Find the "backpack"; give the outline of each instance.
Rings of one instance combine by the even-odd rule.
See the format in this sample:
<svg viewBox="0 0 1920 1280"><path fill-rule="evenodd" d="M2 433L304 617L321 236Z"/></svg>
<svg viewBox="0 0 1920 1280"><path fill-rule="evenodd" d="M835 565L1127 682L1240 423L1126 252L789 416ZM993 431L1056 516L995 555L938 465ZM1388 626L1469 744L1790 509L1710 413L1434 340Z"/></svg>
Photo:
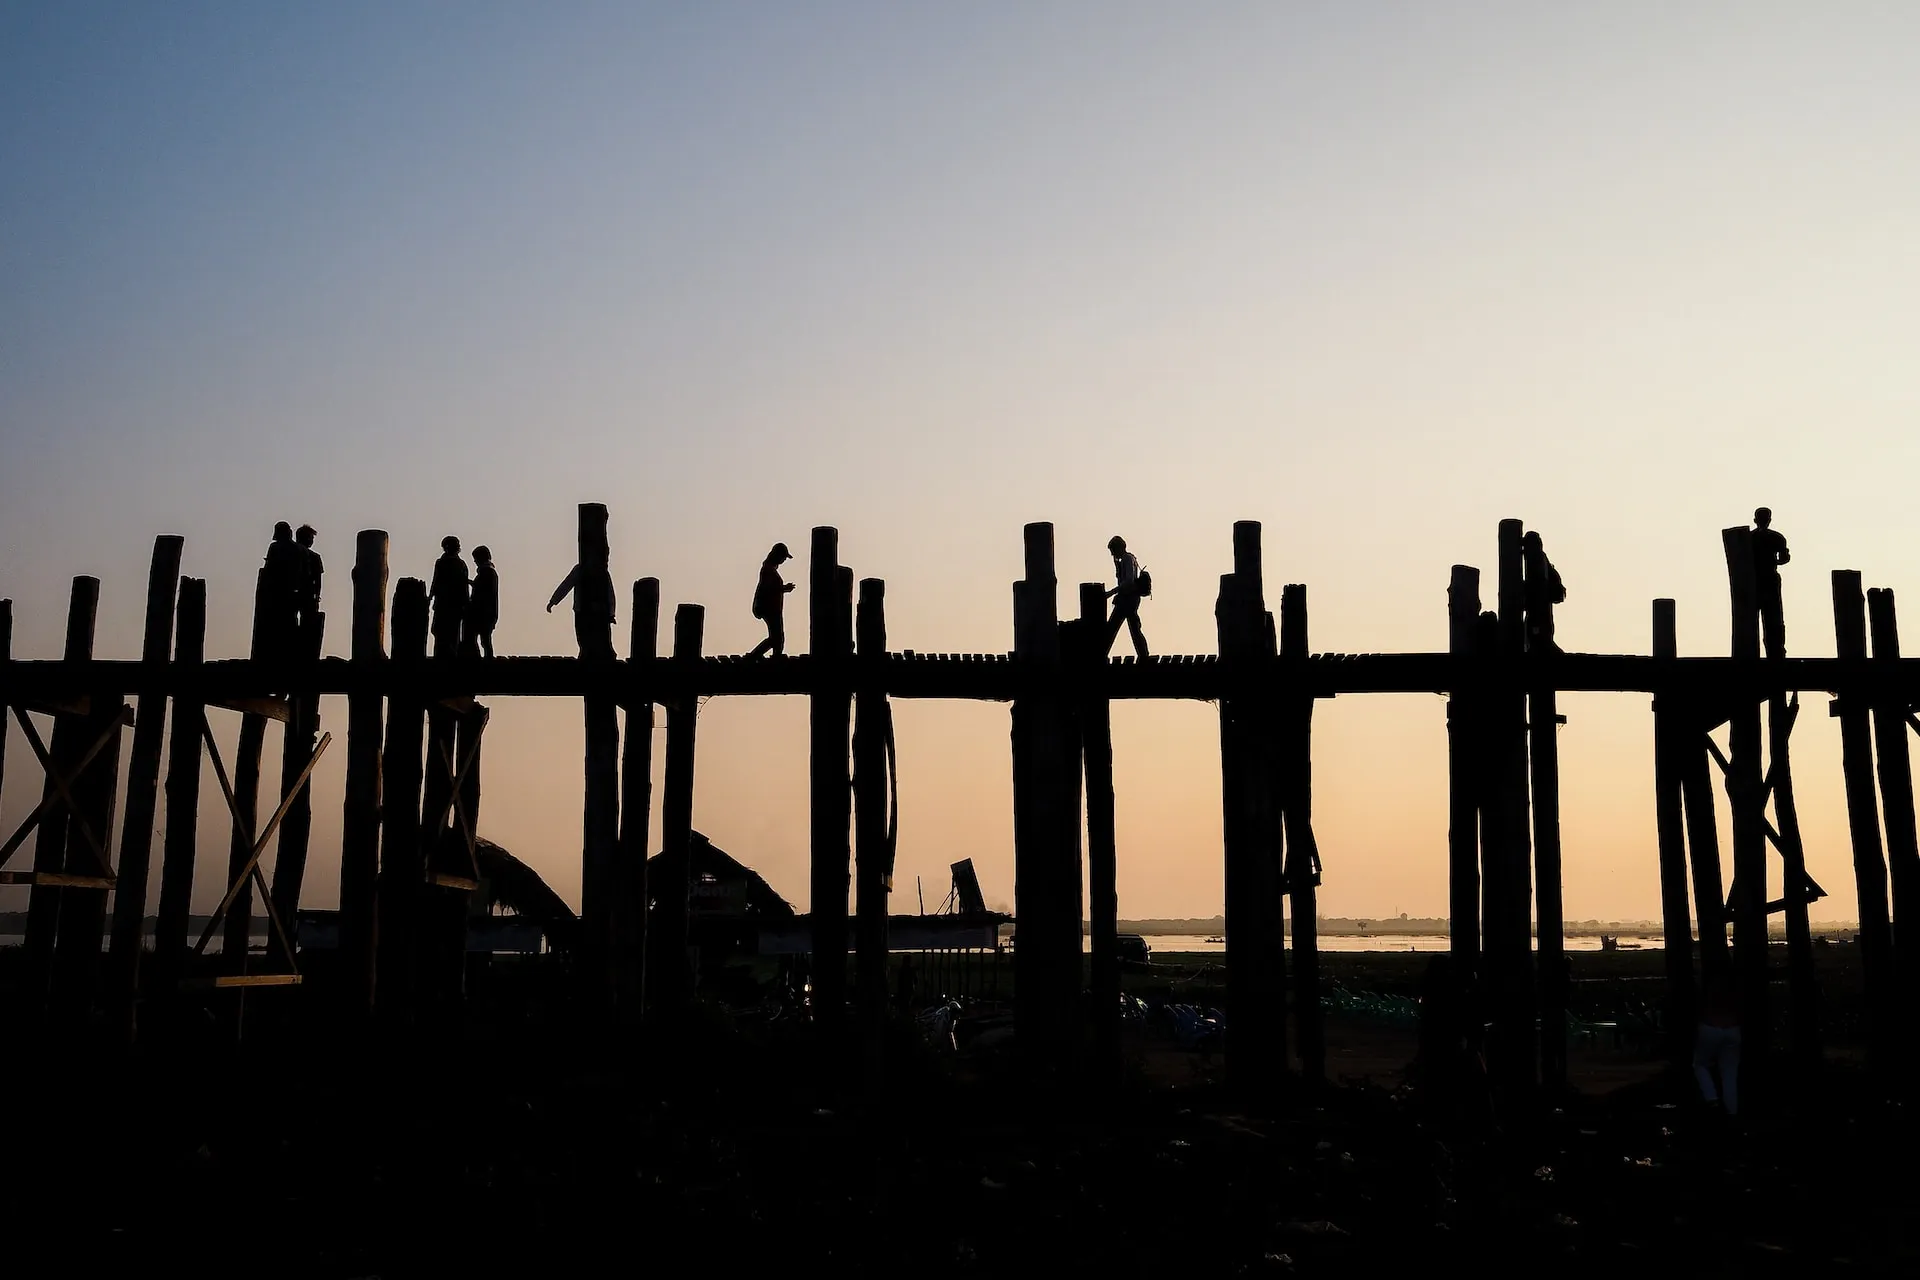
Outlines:
<svg viewBox="0 0 1920 1280"><path fill-rule="evenodd" d="M1139 572L1137 578L1138 594L1144 599L1152 596L1152 580L1150 572L1143 568Z"/></svg>

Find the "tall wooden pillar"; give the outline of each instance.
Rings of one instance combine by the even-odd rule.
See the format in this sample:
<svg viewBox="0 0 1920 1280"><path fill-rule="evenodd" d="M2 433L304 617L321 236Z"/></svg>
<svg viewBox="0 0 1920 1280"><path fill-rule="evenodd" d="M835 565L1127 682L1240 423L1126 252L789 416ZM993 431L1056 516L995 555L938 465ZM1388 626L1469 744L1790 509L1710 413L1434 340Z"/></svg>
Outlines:
<svg viewBox="0 0 1920 1280"><path fill-rule="evenodd" d="M1727 781L1732 827L1734 900L1733 904L1735 983L1738 994L1743 1043L1743 1063L1763 1061L1770 1044L1768 994L1765 799L1762 778L1760 696L1745 687L1737 692L1731 707L1729 760ZM1750 529L1743 526L1723 530L1732 609L1731 656L1737 661L1757 662L1760 656L1759 620ZM1742 1066L1743 1084L1756 1074Z"/></svg>
<svg viewBox="0 0 1920 1280"><path fill-rule="evenodd" d="M1666 990L1663 1011L1667 1057L1671 1068L1684 1072L1691 1058L1696 1012L1692 962L1693 940L1688 901L1688 875L1685 841L1680 762L1690 724L1681 697L1670 683L1654 700L1654 785L1659 878L1661 891ZM1653 603L1653 656L1663 661L1678 658L1675 600L1657 598Z"/></svg>
<svg viewBox="0 0 1920 1280"><path fill-rule="evenodd" d="M1815 978L1809 913L1811 880L1807 874L1791 767L1790 736L1800 708L1797 692L1791 700L1782 692L1775 691L1769 696L1767 722L1769 753L1767 776L1777 821L1778 848L1783 861L1784 911L1787 938L1790 1033L1794 1058L1803 1071L1817 1070L1822 1058L1818 988Z"/></svg>
<svg viewBox="0 0 1920 1280"><path fill-rule="evenodd" d="M886 637L884 581L867 578L860 583L857 623L858 679L852 741L856 882L856 995L870 1067L876 1068L887 1007L888 914L893 855L888 842L889 811L886 757L890 710L884 688Z"/></svg>
<svg viewBox="0 0 1920 1280"><path fill-rule="evenodd" d="M109 687L90 690L90 713L81 720L80 741L88 747L104 733L110 733L108 744L80 772L70 788L77 812L67 831L63 868L70 875L96 876L102 873L101 858L81 829L80 818L102 842L111 869L121 749L121 690ZM107 889L74 887L63 889L53 983L53 1005L61 1018L84 1019L92 1010L106 923Z"/></svg>
<svg viewBox="0 0 1920 1280"><path fill-rule="evenodd" d="M1117 940L1117 851L1110 708L1104 682L1110 665L1104 651L1106 609L1103 583L1081 583L1079 590L1079 652L1076 658L1086 683L1078 714L1085 782L1087 845L1087 881L1090 918L1090 987L1096 1083L1115 1080L1121 1064L1120 967Z"/></svg>
<svg viewBox="0 0 1920 1280"><path fill-rule="evenodd" d="M351 1020L363 1019L372 1012L375 990L383 763L383 696L364 683L348 697L348 738L342 830L339 930L343 1009ZM386 623L389 541L386 531L365 530L358 532L352 582L351 662L358 682L372 682L386 662Z"/></svg>
<svg viewBox="0 0 1920 1280"><path fill-rule="evenodd" d="M166 695L157 669L171 657L183 538L164 534L155 540L148 589L141 659L155 678L143 680L133 738L126 794L126 808L117 870L109 970L109 987L116 1020L125 1036L131 1038L144 935L144 921L150 874L153 830L157 811L160 767L164 742Z"/></svg>
<svg viewBox="0 0 1920 1280"><path fill-rule="evenodd" d="M838 559L838 533L834 528L823 526L812 529L809 572L809 654L816 673L810 703L811 870L810 897L812 1013L816 1023L837 1027L843 1019L846 1001L851 805L849 764L851 715L848 658L853 640L849 623L850 600Z"/></svg>
<svg viewBox="0 0 1920 1280"><path fill-rule="evenodd" d="M1869 1062L1883 1073L1891 1066L1898 1012L1895 1004L1896 978L1890 918L1887 863L1883 851L1877 794L1869 701L1859 693L1841 699L1835 707L1840 723L1843 768L1856 887L1859 940L1868 1015ZM1836 569L1831 575L1837 658L1856 663L1867 658L1867 624L1860 572Z"/></svg>
<svg viewBox="0 0 1920 1280"><path fill-rule="evenodd" d="M1878 756L1879 783L1891 882L1891 921L1898 989L1907 995L1920 990L1920 908L1920 841L1916 837L1915 807L1905 709L1883 698L1872 711ZM1874 589L1866 593L1874 663L1897 664L1900 658L1895 597L1890 589ZM1908 1049L1920 1036L1911 1034Z"/></svg>
<svg viewBox="0 0 1920 1280"><path fill-rule="evenodd" d="M1489 1046L1489 1069L1502 1100L1512 1106L1532 1092L1536 1079L1531 833L1529 819L1529 775L1526 692L1518 680L1525 647L1525 584L1521 520L1501 520L1498 531L1498 657L1502 670L1500 685L1490 699L1489 733L1493 773L1492 811L1483 815L1483 824L1501 828L1496 858L1487 848L1484 871L1489 883L1485 951L1493 1010L1494 1040Z"/></svg>
<svg viewBox="0 0 1920 1280"><path fill-rule="evenodd" d="M689 897L698 699L691 691L677 692L668 703L662 827L663 833L662 882L652 889L655 912L652 932L658 935L657 965L650 967L662 977L655 991L655 1003L684 1004L693 996L693 977L689 953ZM704 610L700 605L680 604L675 612L672 656L684 677L698 663L703 642Z"/></svg>
<svg viewBox="0 0 1920 1280"><path fill-rule="evenodd" d="M1078 813L1067 813L1067 801L1077 788L1077 768L1071 768L1068 715L1057 694L1061 665L1052 524L1037 521L1024 528L1025 579L1015 584L1015 667L1021 689L1012 706L1013 788L1016 879L1016 1041L1028 1065L1043 1070L1065 1067L1072 1059L1080 1024L1077 1013L1082 951L1079 910Z"/></svg>
<svg viewBox="0 0 1920 1280"><path fill-rule="evenodd" d="M279 828L271 891L275 911L291 934L297 939L297 914L303 891L311 831L312 791L310 784L288 795L289 787L311 760L319 732L319 695L311 690L290 690L288 721L284 728L281 773L281 801L288 806ZM303 617L294 637L297 647L294 657L306 664L320 659L324 637L325 613Z"/></svg>
<svg viewBox="0 0 1920 1280"><path fill-rule="evenodd" d="M1484 748L1480 732L1480 695L1462 685L1477 680L1479 668L1476 632L1481 609L1479 569L1464 565L1453 565L1448 592L1449 651L1454 660L1455 685L1447 704L1449 767L1449 953L1459 1001L1456 1007L1463 1009L1480 963L1480 803L1483 786Z"/></svg>
<svg viewBox="0 0 1920 1280"><path fill-rule="evenodd" d="M1570 976L1565 948L1557 741L1558 724L1557 695L1550 667L1556 650L1550 642L1536 643L1534 638L1553 635L1552 569L1537 535L1525 552L1524 565L1530 665L1539 673L1528 693L1528 735L1534 845L1540 1011L1540 1067L1542 1083L1552 1091L1564 1090L1566 1081L1567 1004Z"/></svg>
<svg viewBox="0 0 1920 1280"><path fill-rule="evenodd" d="M202 767L202 727L205 721L204 706L192 688L203 661L206 614L206 584L202 579L184 578L180 580L174 652L180 691L175 694L167 763L165 826L161 883L155 931L154 984L161 993L171 994L180 980L187 951L191 900L198 835L198 813Z"/></svg>
<svg viewBox="0 0 1920 1280"><path fill-rule="evenodd" d="M1240 1089L1264 1096L1286 1068L1285 961L1279 876L1281 811L1277 802L1274 700L1262 691L1272 676L1272 645L1264 602L1259 523L1245 520L1234 525L1234 573L1222 576L1216 615L1221 663L1232 692L1220 705L1226 905L1227 1014L1232 1031L1228 1055L1229 1076Z"/></svg>
<svg viewBox="0 0 1920 1280"><path fill-rule="evenodd" d="M1312 765L1311 732L1314 701L1310 693L1291 691L1284 699L1280 724L1281 796L1285 850L1284 878L1291 908L1293 967L1293 1004L1303 1078L1316 1083L1325 1080L1324 1016L1321 1008L1317 943L1317 889L1320 879L1320 861L1312 824ZM1306 586L1300 583L1283 586L1279 638L1280 655L1290 680L1303 679L1309 648Z"/></svg>
<svg viewBox="0 0 1920 1280"><path fill-rule="evenodd" d="M227 878L229 885L243 877L259 821L258 800L267 718L250 712L243 713L231 772L237 812L231 827ZM253 890L250 879L243 879L225 920L221 967L231 974L245 973L251 944ZM275 643L286 634L281 618L282 602L269 588L268 572L263 568L257 576L254 604L252 656L255 661L283 656Z"/></svg>
<svg viewBox="0 0 1920 1280"><path fill-rule="evenodd" d="M630 619L630 663L638 679L629 682L622 750L619 847L613 883L615 1008L627 1020L639 1019L644 1007L649 902L648 867L652 787L651 782L655 713L651 685L658 648L659 580L646 577L633 583Z"/></svg>
<svg viewBox="0 0 1920 1280"><path fill-rule="evenodd" d="M611 687L593 687L583 700L585 749L582 842L582 967L593 1001L604 1008L615 1000L612 970L615 868L618 850L619 736L617 702ZM579 572L575 593L599 590L591 584L604 577L609 560L608 509L601 503L581 503L578 508L577 549ZM576 635L582 662L606 658L612 654L612 599L607 600L607 615L576 609Z"/></svg>
<svg viewBox="0 0 1920 1280"><path fill-rule="evenodd" d="M63 890L52 885L36 884L30 889L25 944L30 1003L43 1012L51 994L56 941L61 919ZM50 776L43 782L43 815L35 832L34 871L46 873L63 873L72 817ZM71 663L92 658L99 589L99 579L84 576L73 578L62 658ZM51 764L65 777L86 749L87 719L61 714L55 721L48 746Z"/></svg>
<svg viewBox="0 0 1920 1280"><path fill-rule="evenodd" d="M407 689L424 674L427 653L428 619L426 584L419 579L400 578L393 595L393 678L384 751L382 786L383 799L378 901L379 907L377 1000L383 1017L400 1022L410 1021L417 994L417 968L426 868L421 847L424 706L419 696Z"/></svg>

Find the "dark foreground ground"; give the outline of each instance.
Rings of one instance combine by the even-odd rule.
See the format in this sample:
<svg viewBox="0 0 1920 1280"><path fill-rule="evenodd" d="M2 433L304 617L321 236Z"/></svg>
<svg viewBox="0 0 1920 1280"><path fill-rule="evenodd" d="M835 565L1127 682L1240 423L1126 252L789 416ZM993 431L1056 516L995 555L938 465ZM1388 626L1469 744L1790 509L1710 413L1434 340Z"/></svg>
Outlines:
<svg viewBox="0 0 1920 1280"><path fill-rule="evenodd" d="M275 1027L265 1015L242 1047L213 1036L128 1057L99 1049L61 1059L17 1036L5 1056L4 1254L8 1275L167 1273L264 1276L565 1275L659 1269L708 1274L1024 1275L1037 1266L1133 1275L1301 1275L1523 1266L1556 1273L1909 1274L1920 1253L1912 1124L1840 1053L1808 1087L1777 1085L1744 1133L1715 1124L1634 1045L1582 1050L1575 1083L1600 1088L1502 1132L1466 1132L1437 1119L1402 1074L1413 1038L1389 1020L1341 1014L1329 1023L1336 1085L1312 1094L1293 1086L1267 1116L1224 1096L1213 1056L1180 1050L1146 1025L1129 1032L1127 1076L1112 1089L1024 1081L1002 1034L963 1035L961 1053L940 1053L903 1023L888 1045L886 1087L863 1084L859 1067L819 1048L805 1026L706 1006L655 1026L637 1047L583 1036L558 1004L404 1044ZM1389 992L1410 968L1396 958L1345 957L1331 981ZM1201 964L1131 979L1205 990Z"/></svg>

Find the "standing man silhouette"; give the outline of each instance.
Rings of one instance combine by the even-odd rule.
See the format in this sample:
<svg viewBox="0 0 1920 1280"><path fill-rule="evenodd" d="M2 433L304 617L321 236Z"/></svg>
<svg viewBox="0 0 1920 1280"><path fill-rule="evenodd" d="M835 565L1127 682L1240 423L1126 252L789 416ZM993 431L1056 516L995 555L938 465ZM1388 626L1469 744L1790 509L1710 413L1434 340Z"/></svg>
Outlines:
<svg viewBox="0 0 1920 1280"><path fill-rule="evenodd" d="M450 534L442 540L443 555L436 561L430 587L429 599L433 606L431 633L434 640L434 656L439 657L453 657L458 649L469 596L469 577L467 567L460 555L460 540Z"/></svg>
<svg viewBox="0 0 1920 1280"><path fill-rule="evenodd" d="M293 539L293 529L287 521L276 522L264 564L263 601L265 617L256 619L256 627L268 656L278 658L291 655L300 603L301 584L304 574L303 556Z"/></svg>
<svg viewBox="0 0 1920 1280"><path fill-rule="evenodd" d="M1762 506L1755 511L1752 544L1755 567L1756 596L1761 618L1766 657L1784 658L1784 626L1780 568L1790 561L1790 553L1783 535L1771 528L1772 512Z"/></svg>
<svg viewBox="0 0 1920 1280"><path fill-rule="evenodd" d="M1138 657L1143 661L1149 657L1149 650L1138 614L1140 602L1146 593L1137 558L1127 550L1125 540L1116 534L1109 542L1108 548L1114 560L1117 586L1105 594L1114 601L1112 612L1108 620L1105 651L1110 652L1123 621L1128 627L1132 643Z"/></svg>
<svg viewBox="0 0 1920 1280"><path fill-rule="evenodd" d="M589 565L576 564L550 598L547 607L548 613L571 593L573 597L576 638L583 658L611 660L616 656L611 641L611 628L616 622L613 585L607 561Z"/></svg>
<svg viewBox="0 0 1920 1280"><path fill-rule="evenodd" d="M319 609L324 568L322 559L314 548L316 530L310 525L303 524L296 532L296 542L302 553L297 595L298 627L303 631L312 626Z"/></svg>
<svg viewBox="0 0 1920 1280"><path fill-rule="evenodd" d="M766 622L768 637L745 656L753 658L769 653L773 656L784 655L784 596L794 590L795 584L784 583L780 576L780 565L792 557L785 543L776 543L763 561L752 603L753 616Z"/></svg>
<svg viewBox="0 0 1920 1280"><path fill-rule="evenodd" d="M470 652L476 652L490 659L494 656L492 637L499 615L499 591L498 578L489 547L482 545L475 548L473 554L475 568L465 627L465 639Z"/></svg>

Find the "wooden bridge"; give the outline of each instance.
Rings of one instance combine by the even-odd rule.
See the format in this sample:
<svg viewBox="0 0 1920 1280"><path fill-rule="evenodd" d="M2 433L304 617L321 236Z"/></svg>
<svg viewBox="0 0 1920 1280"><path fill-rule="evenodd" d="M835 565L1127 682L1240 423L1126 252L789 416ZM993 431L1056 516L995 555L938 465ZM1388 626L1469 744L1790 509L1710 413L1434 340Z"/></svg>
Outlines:
<svg viewBox="0 0 1920 1280"><path fill-rule="evenodd" d="M1809 1064L1822 1050L1806 906L1824 892L1806 875L1793 799L1789 738L1803 691L1831 694L1841 730L1875 1059L1888 1063L1897 990L1914 991L1920 946L1894 949L1894 913L1920 913L1920 869L1907 741L1920 693L1920 660L1900 657L1892 593L1864 592L1857 572L1832 574L1838 658L1761 655L1762 609L1749 529L1723 530L1730 582L1732 657L1678 657L1671 601L1654 601L1649 655L1569 654L1552 643L1552 571L1543 545L1510 519L1498 528L1495 608L1483 610L1478 569L1453 568L1446 653L1311 653L1305 587L1289 584L1269 612L1258 524L1238 522L1216 606L1218 654L1111 659L1102 585L1081 584L1076 617L1060 618L1050 524L1026 526L1024 579L1014 584L1015 649L1005 654L925 654L887 650L883 584L842 566L834 529L812 531L808 655L758 659L702 656L703 608L677 606L668 653L660 654L658 581L634 582L626 658L610 657L611 625L576 615L583 657L477 657L429 649L425 583L400 578L389 595L386 533L361 532L352 579L351 657L320 658L324 614L306 619L280 644L257 598L254 652L242 660L204 658L205 583L180 576L181 539L157 539L140 660L92 659L97 580L75 579L64 655L54 660L11 656L11 605L0 601L0 693L46 775L41 805L10 829L0 864L34 838L32 870L0 870L0 883L30 885L26 992L52 1035L98 1005L130 1036L138 1013L186 987L298 986L301 954L287 929L302 901L313 764L333 739L319 730L319 696L347 696L339 945L343 965L333 1003L355 1017L409 1019L460 995L464 894L473 890L486 696L579 697L585 706L582 960L606 1018L625 1021L691 994L685 883L647 884L654 714L668 719L659 845L670 854L690 841L698 699L720 696L807 696L811 701L811 917L816 956L839 956L852 918L856 980L837 962L814 966L814 1017L876 1042L885 1011L887 902L896 834L890 701L900 697L1010 702L1018 917L1016 1039L1036 1066L1109 1074L1120 1060L1112 758L1107 706L1115 699L1195 699L1220 706L1231 1074L1242 1089L1265 1092L1298 1060L1309 1078L1325 1071L1314 923L1322 863L1311 820L1311 711L1319 698L1398 691L1446 694L1450 749L1451 975L1461 999L1457 1038L1483 1048L1501 1097L1517 1104L1564 1082L1566 985L1560 879L1556 694L1570 690L1653 694L1654 779L1673 1057L1687 1056L1698 975L1725 967L1736 978L1752 1058L1765 1060L1770 996L1766 917L1785 914L1791 1061ZM209 978L186 937L204 751L212 754L231 833L226 955ZM151 940L143 927L168 704L173 707L159 911ZM260 760L269 723L281 724L283 794L266 824L259 823ZM580 565L605 570L607 508L580 506ZM1730 887L1724 881L1711 780L1718 765L1732 813ZM257 890L274 941L265 971L250 969L246 945ZM230 771L205 725L215 709L241 715L241 739ZM111 848L122 735L133 737L118 850ZM1784 898L1765 901L1769 846L1782 858ZM1093 926L1091 993L1080 969L1083 911ZM114 921L104 974L98 971L111 894ZM271 885L261 865L277 837ZM50 744L30 718L53 718Z"/></svg>

